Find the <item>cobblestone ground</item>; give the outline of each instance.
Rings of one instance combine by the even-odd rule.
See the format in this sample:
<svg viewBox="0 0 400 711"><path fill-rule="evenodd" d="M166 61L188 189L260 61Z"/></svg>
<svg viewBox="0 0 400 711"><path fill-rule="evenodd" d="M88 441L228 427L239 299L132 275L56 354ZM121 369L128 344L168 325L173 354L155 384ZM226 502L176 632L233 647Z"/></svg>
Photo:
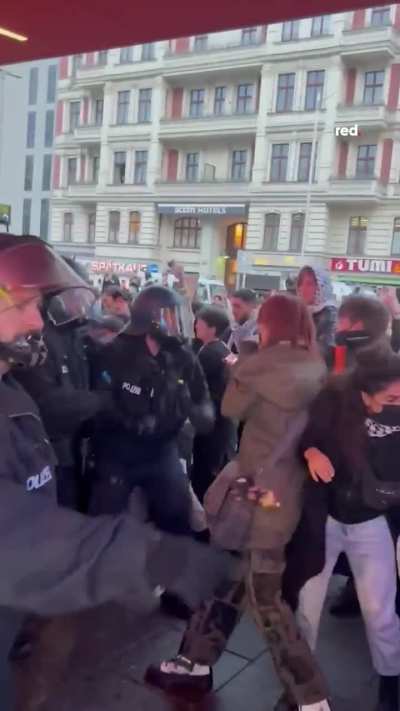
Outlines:
<svg viewBox="0 0 400 711"><path fill-rule="evenodd" d="M79 637L67 677L48 704L46 711L271 711L280 692L268 653L260 636L250 620L245 618L234 634L225 653L217 666L215 676L216 692L201 704L187 704L171 699L147 687L142 681L147 664L174 654L181 636L182 624L158 615L140 620L131 613L114 606L110 606L82 616L79 622ZM361 622L357 620L337 621L326 615L324 619L319 652L321 664L329 680L335 702L334 711L373 711L376 695L376 680L371 665Z"/></svg>

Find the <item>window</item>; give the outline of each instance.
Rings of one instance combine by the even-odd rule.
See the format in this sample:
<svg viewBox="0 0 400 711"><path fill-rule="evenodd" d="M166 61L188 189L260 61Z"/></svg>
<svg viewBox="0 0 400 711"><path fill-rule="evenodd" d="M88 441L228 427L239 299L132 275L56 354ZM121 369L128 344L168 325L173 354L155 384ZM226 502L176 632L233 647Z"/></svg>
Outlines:
<svg viewBox="0 0 400 711"><path fill-rule="evenodd" d="M134 184L146 184L147 178L148 150L137 150L135 153L134 179Z"/></svg>
<svg viewBox="0 0 400 711"><path fill-rule="evenodd" d="M186 180L190 182L197 181L199 177L199 153L188 153L186 156Z"/></svg>
<svg viewBox="0 0 400 711"><path fill-rule="evenodd" d="M304 233L305 217L304 213L296 213L292 215L290 233L289 252L301 252L302 248L303 239Z"/></svg>
<svg viewBox="0 0 400 711"><path fill-rule="evenodd" d="M38 67L33 67L30 69L29 80L29 105L33 105L37 103L38 91L38 87L39 71Z"/></svg>
<svg viewBox="0 0 400 711"><path fill-rule="evenodd" d="M56 99L57 75L57 65L51 65L48 67L47 86L47 103L54 103Z"/></svg>
<svg viewBox="0 0 400 711"><path fill-rule="evenodd" d="M311 36L314 37L323 36L329 34L330 26L330 16L328 15L321 16L315 17L312 20Z"/></svg>
<svg viewBox="0 0 400 711"><path fill-rule="evenodd" d="M97 213L93 212L88 214L87 223L87 242L91 244L95 243L96 223L96 214Z"/></svg>
<svg viewBox="0 0 400 711"><path fill-rule="evenodd" d="M35 142L36 120L36 112L28 112L27 133L27 143L26 141L27 148L34 148Z"/></svg>
<svg viewBox="0 0 400 711"><path fill-rule="evenodd" d="M76 184L77 180L77 158L73 157L74 158L68 158L67 165L67 186Z"/></svg>
<svg viewBox="0 0 400 711"><path fill-rule="evenodd" d="M247 163L247 150L234 150L232 154L231 179L235 181L242 181L246 179Z"/></svg>
<svg viewBox="0 0 400 711"><path fill-rule="evenodd" d="M23 214L22 227L22 231L24 235L30 234L31 230L31 202L32 202L30 198L25 198L23 201Z"/></svg>
<svg viewBox="0 0 400 711"><path fill-rule="evenodd" d="M277 100L276 105L276 112L285 112L292 111L293 107L295 80L295 73L289 73L285 74L280 74L278 78Z"/></svg>
<svg viewBox="0 0 400 711"><path fill-rule="evenodd" d="M139 240L141 225L141 217L140 212L134 211L129 213L129 229L128 242L132 244L139 244Z"/></svg>
<svg viewBox="0 0 400 711"><path fill-rule="evenodd" d="M126 152L119 151L114 153L114 159L113 182L116 185L121 185L125 183L126 175Z"/></svg>
<svg viewBox="0 0 400 711"><path fill-rule="evenodd" d="M98 183L99 173L100 157L98 156L94 156L92 160L92 179L93 183Z"/></svg>
<svg viewBox="0 0 400 711"><path fill-rule="evenodd" d="M116 243L119 241L120 223L120 211L111 211L109 214L109 230L108 241L111 243Z"/></svg>
<svg viewBox="0 0 400 711"><path fill-rule="evenodd" d="M237 93L236 112L242 114L251 113L254 108L254 84L240 84L237 89Z"/></svg>
<svg viewBox="0 0 400 711"><path fill-rule="evenodd" d="M173 247L175 248L196 250L200 248L201 227L200 220L193 218L180 218L175 221Z"/></svg>
<svg viewBox="0 0 400 711"><path fill-rule="evenodd" d="M391 20L391 16L390 7L383 7L377 8L372 10L371 17L371 25L376 27L379 26L386 26L390 25Z"/></svg>
<svg viewBox="0 0 400 711"><path fill-rule="evenodd" d="M120 52L120 63L123 64L129 63L133 62L133 48L131 45L130 47L126 47L121 49Z"/></svg>
<svg viewBox="0 0 400 711"><path fill-rule="evenodd" d="M221 87L216 87L215 91L214 100L214 115L222 115L225 113L226 93L226 86L219 86Z"/></svg>
<svg viewBox="0 0 400 711"><path fill-rule="evenodd" d="M364 74L364 86L363 103L368 105L383 104L383 95L385 72L380 70L381 71L369 71Z"/></svg>
<svg viewBox="0 0 400 711"><path fill-rule="evenodd" d="M392 256L400 257L400 217L396 217L394 220L393 229L393 233L391 253Z"/></svg>
<svg viewBox="0 0 400 711"><path fill-rule="evenodd" d="M280 224L280 215L275 213L270 213L265 216L264 240L263 247L264 251L277 251L278 247L279 234Z"/></svg>
<svg viewBox="0 0 400 711"><path fill-rule="evenodd" d="M359 145L358 150L356 168L356 177L361 177L361 178L374 176L375 163L377 146L375 145Z"/></svg>
<svg viewBox="0 0 400 711"><path fill-rule="evenodd" d="M46 154L43 158L42 186L42 191L49 191L51 188L51 177L52 161L52 157L50 154Z"/></svg>
<svg viewBox="0 0 400 711"><path fill-rule="evenodd" d="M142 61L150 61L154 59L154 44L152 43L147 43L142 45L142 56L141 54Z"/></svg>
<svg viewBox="0 0 400 711"><path fill-rule="evenodd" d="M122 125L128 123L129 107L130 99L130 91L118 91L117 108L117 124Z"/></svg>
<svg viewBox="0 0 400 711"><path fill-rule="evenodd" d="M24 189L26 191L32 191L33 182L34 160L34 155L27 155L25 159L25 166Z"/></svg>
<svg viewBox="0 0 400 711"><path fill-rule="evenodd" d="M299 156L298 173L297 180L300 182L308 182L310 177L310 173L312 153L312 143L301 143L300 146Z"/></svg>
<svg viewBox="0 0 400 711"><path fill-rule="evenodd" d="M139 89L138 115L138 123L151 122L152 91L151 87L146 89Z"/></svg>
<svg viewBox="0 0 400 711"><path fill-rule="evenodd" d="M70 124L69 124L71 133L75 129L79 126L80 120L80 101L71 101L70 104L70 112L69 116L70 118Z"/></svg>
<svg viewBox="0 0 400 711"><path fill-rule="evenodd" d="M94 109L94 120L95 126L102 126L103 122L103 118L104 102L103 98L98 98L95 100Z"/></svg>
<svg viewBox="0 0 400 711"><path fill-rule="evenodd" d="M108 57L108 51L106 50L98 52L97 63L100 66L105 66L107 65Z"/></svg>
<svg viewBox="0 0 400 711"><path fill-rule="evenodd" d="M193 89L190 93L190 97L189 116L193 118L200 117L202 116L204 111L205 91L204 89Z"/></svg>
<svg viewBox="0 0 400 711"><path fill-rule="evenodd" d="M45 130L44 145L48 148L53 146L54 134L54 110L47 110L45 120Z"/></svg>
<svg viewBox="0 0 400 711"><path fill-rule="evenodd" d="M78 55L74 55L72 58L72 76L75 77L77 73L77 72L80 68L82 65L83 57L82 53Z"/></svg>
<svg viewBox="0 0 400 711"><path fill-rule="evenodd" d="M299 35L300 21L289 21L282 24L282 41L291 41L299 39Z"/></svg>
<svg viewBox="0 0 400 711"><path fill-rule="evenodd" d="M45 198L41 200L40 219L40 236L42 239L47 241L48 237L49 225L49 198Z"/></svg>
<svg viewBox="0 0 400 711"><path fill-rule="evenodd" d="M347 254L350 256L359 256L364 254L368 223L368 218L364 217L350 217Z"/></svg>
<svg viewBox="0 0 400 711"><path fill-rule="evenodd" d="M307 74L306 95L305 102L305 111L311 111L321 107L323 94L325 75L325 70L320 70L318 71L309 71Z"/></svg>
<svg viewBox="0 0 400 711"><path fill-rule="evenodd" d="M63 242L72 242L73 219L73 213L69 212L65 212L63 218Z"/></svg>
<svg viewBox="0 0 400 711"><path fill-rule="evenodd" d="M257 44L257 40L258 28L256 27L250 27L252 28L247 28L242 30L241 39L241 44L245 46L248 46Z"/></svg>
<svg viewBox="0 0 400 711"><path fill-rule="evenodd" d="M273 182L283 182L287 180L288 157L289 153L289 144L273 144L272 147L270 180Z"/></svg>
<svg viewBox="0 0 400 711"><path fill-rule="evenodd" d="M208 36L206 35L202 35L200 36L196 36L194 39L194 43L193 47L194 51L199 52L207 50L208 42Z"/></svg>

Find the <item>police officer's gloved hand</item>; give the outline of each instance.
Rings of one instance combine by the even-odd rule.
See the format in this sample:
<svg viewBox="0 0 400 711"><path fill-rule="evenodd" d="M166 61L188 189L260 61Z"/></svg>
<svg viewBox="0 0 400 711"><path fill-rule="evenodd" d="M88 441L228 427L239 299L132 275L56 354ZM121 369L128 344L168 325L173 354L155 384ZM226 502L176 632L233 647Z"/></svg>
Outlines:
<svg viewBox="0 0 400 711"><path fill-rule="evenodd" d="M148 576L152 587L161 586L169 591L177 594L185 600L191 609L195 609L202 601L211 597L218 586L230 576L232 562L229 554L210 546L199 543L188 537L162 534L159 543L148 557Z"/></svg>

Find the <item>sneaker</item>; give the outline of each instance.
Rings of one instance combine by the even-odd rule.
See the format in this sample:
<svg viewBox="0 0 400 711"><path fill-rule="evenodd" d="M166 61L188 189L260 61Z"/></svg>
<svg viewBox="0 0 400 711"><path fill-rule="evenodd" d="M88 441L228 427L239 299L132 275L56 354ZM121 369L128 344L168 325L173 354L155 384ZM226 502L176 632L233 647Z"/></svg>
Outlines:
<svg viewBox="0 0 400 711"><path fill-rule="evenodd" d="M331 707L328 702L327 700L322 700L322 701L311 704L303 705L298 707L298 711L332 711Z"/></svg>
<svg viewBox="0 0 400 711"><path fill-rule="evenodd" d="M181 655L178 656L169 661L164 661L158 666L152 666L148 668L145 677L146 682L166 692L176 695L183 696L189 699L197 699L212 691L213 685L213 680L212 669L208 666L194 664L189 660Z"/></svg>

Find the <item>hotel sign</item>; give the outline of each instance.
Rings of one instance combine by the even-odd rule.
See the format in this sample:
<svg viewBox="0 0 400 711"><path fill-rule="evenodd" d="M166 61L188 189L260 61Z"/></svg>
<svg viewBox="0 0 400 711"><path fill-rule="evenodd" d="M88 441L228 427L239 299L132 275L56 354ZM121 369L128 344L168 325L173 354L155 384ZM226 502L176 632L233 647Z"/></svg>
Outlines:
<svg viewBox="0 0 400 711"><path fill-rule="evenodd" d="M331 271L342 273L358 273L395 274L400 276L400 260L386 259L362 258L363 259L341 258L333 258L331 261Z"/></svg>
<svg viewBox="0 0 400 711"><path fill-rule="evenodd" d="M247 204L182 204L160 203L158 205L158 213L167 215L200 217L209 216L215 217L232 216L245 216L247 213Z"/></svg>

